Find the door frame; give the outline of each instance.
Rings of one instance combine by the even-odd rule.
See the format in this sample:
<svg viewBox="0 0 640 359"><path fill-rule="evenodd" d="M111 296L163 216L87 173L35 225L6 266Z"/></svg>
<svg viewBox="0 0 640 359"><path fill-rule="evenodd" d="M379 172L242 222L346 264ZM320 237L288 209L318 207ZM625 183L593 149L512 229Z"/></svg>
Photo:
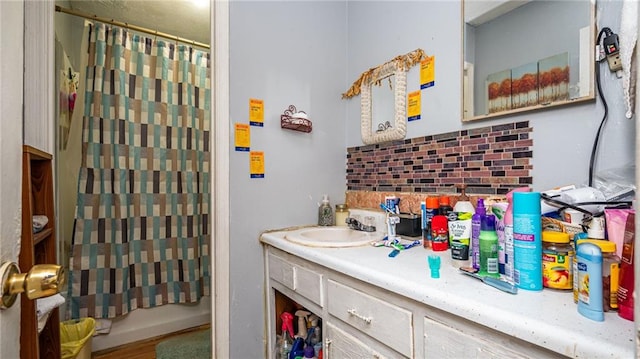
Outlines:
<svg viewBox="0 0 640 359"><path fill-rule="evenodd" d="M230 126L229 105L229 1L210 1L210 12L213 66L212 73L213 88L211 101L212 107L212 128L210 135L212 146L211 157L212 167L214 171L210 190L214 216L209 233L212 233L210 250L212 271L211 296L212 349L214 358L229 358L229 327L230 321L229 290L230 257L229 220L229 145ZM54 61L55 59L54 0L45 1L24 1L24 94L29 94L24 96L24 142L50 153L55 152L55 125L54 121L56 100Z"/></svg>

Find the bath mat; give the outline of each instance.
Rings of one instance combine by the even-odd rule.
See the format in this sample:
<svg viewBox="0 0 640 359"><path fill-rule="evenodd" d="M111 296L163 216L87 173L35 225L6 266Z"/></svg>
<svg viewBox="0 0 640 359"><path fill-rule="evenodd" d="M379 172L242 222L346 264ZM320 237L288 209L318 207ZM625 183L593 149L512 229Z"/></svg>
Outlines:
<svg viewBox="0 0 640 359"><path fill-rule="evenodd" d="M178 336L162 341L156 345L156 359L180 359L184 358L195 359L211 359L211 329L207 329L200 331Z"/></svg>

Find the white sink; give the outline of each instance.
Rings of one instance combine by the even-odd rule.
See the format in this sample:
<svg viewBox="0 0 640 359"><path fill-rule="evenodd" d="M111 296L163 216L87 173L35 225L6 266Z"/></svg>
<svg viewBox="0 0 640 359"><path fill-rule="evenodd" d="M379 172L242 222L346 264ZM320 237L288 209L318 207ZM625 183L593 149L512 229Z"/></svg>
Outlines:
<svg viewBox="0 0 640 359"><path fill-rule="evenodd" d="M300 229L286 234L285 239L298 244L315 247L351 247L367 245L374 241L382 240L383 235L378 232L368 232L358 231L345 227L311 227Z"/></svg>

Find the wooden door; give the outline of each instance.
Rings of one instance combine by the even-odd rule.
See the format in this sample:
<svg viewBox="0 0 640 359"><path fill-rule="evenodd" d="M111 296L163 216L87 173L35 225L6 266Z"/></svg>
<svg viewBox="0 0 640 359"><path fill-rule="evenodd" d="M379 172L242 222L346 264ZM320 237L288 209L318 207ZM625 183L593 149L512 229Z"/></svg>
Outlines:
<svg viewBox="0 0 640 359"><path fill-rule="evenodd" d="M23 122L22 118L23 88L23 19L24 7L23 0L17 1L0 1L0 63L0 114L0 184L0 262L4 263L8 261L17 262L18 258L20 235L21 154ZM20 312L20 305L14 304L10 309L0 310L0 358L17 358L19 354Z"/></svg>

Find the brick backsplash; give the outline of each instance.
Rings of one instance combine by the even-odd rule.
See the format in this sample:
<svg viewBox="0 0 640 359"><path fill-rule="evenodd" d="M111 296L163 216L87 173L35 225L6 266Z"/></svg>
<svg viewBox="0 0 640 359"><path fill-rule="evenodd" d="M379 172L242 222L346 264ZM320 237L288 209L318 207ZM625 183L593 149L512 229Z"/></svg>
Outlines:
<svg viewBox="0 0 640 359"><path fill-rule="evenodd" d="M467 194L492 195L503 195L514 188L530 185L532 181L531 173L532 141L530 135L532 131L528 121L483 127L378 144L347 148L347 158L346 179L348 191L448 193L460 192L455 187L465 184Z"/></svg>

